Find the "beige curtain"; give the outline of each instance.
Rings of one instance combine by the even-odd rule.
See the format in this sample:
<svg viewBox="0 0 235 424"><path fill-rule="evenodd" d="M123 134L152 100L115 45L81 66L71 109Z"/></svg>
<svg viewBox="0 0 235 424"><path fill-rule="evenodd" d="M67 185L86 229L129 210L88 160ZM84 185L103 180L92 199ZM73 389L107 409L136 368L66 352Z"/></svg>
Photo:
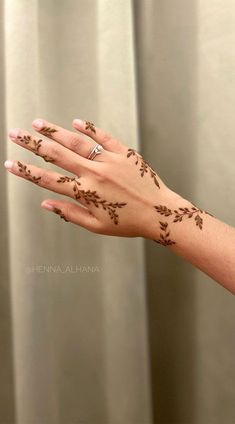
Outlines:
<svg viewBox="0 0 235 424"><path fill-rule="evenodd" d="M235 422L234 305L233 296L198 270L155 243L138 238L134 239L100 236L61 221L40 208L40 203L49 193L7 173L1 166L1 226L0 367L0 424L218 424ZM9 141L7 133L11 127L20 127L32 131L31 123L34 118L41 117L68 128L75 117L91 120L132 147L140 149L171 188L210 211L220 219L234 226L234 156L235 57L233 53L235 38L235 8L233 0L132 0L6 0L1 3L0 30L1 34L0 105L1 157L21 159L44 167L44 162Z"/></svg>

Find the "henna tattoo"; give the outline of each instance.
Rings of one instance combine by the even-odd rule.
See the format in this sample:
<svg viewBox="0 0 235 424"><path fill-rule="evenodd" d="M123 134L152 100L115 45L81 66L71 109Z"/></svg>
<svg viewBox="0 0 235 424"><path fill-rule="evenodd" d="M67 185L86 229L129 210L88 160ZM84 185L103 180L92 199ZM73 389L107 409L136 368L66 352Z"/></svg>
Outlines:
<svg viewBox="0 0 235 424"><path fill-rule="evenodd" d="M199 213L204 213L213 216L213 215L208 212L194 206L190 209L186 207L185 208L181 207L177 209L175 209L173 213L171 209L170 209L165 206L161 205L157 206L153 206L158 213L167 217L175 214L173 222L175 223L177 222L181 222L184 217L192 218L194 216L195 221L197 226L202 230L203 226L203 220Z"/></svg>
<svg viewBox="0 0 235 424"><path fill-rule="evenodd" d="M19 136L21 135L17 136L17 139L27 145L31 143L30 147L33 151L37 153L38 152L41 145L42 140L40 139L38 140L32 139L31 135L29 135Z"/></svg>
<svg viewBox="0 0 235 424"><path fill-rule="evenodd" d="M103 210L107 211L109 215L111 220L117 225L119 222L119 216L116 211L117 208L121 208L126 205L128 204L123 202L122 203L116 202L115 203L106 201L107 200L101 200L100 196L98 195L96 191L86 190L84 190L80 189L81 184L78 180L77 178L73 177L63 176L65 177L61 177L56 181L60 183L70 182L74 182L73 188L74 196L76 200L82 199L85 200L86 204L93 204L97 209L100 205L103 209Z"/></svg>
<svg viewBox="0 0 235 424"><path fill-rule="evenodd" d="M53 212L54 212L60 216L60 218L64 219L66 222L69 222L66 218L64 214L63 215L62 210L56 207L54 207Z"/></svg>
<svg viewBox="0 0 235 424"><path fill-rule="evenodd" d="M53 138L53 133L58 132L58 130L54 128L46 127L47 126L43 127L40 131L40 133L41 133L46 136L52 138Z"/></svg>
<svg viewBox="0 0 235 424"><path fill-rule="evenodd" d="M85 130L89 129L93 132L96 133L96 129L95 128L94 123L87 121L85 121L86 125L85 129L87 129Z"/></svg>
<svg viewBox="0 0 235 424"><path fill-rule="evenodd" d="M22 164L20 161L17 161L18 166L19 168L19 172L22 172L26 178L30 180L30 181L35 183L38 184L38 183L41 178L41 176L37 177L36 177L31 174L31 170L27 169L27 166Z"/></svg>
<svg viewBox="0 0 235 424"><path fill-rule="evenodd" d="M176 242L169 239L170 232L168 228L168 223L166 222L159 221L160 225L160 229L165 233L161 234L163 233L160 234L160 239L154 240L156 242L160 244L165 246L170 245L176 244Z"/></svg>
<svg viewBox="0 0 235 424"><path fill-rule="evenodd" d="M18 139L25 144L27 145L31 144L30 145L31 150L36 154L34 155L40 156L47 162L54 162L54 159L47 155L43 155L39 153L39 150L41 146L42 141L43 141L42 139L36 140L31 137L31 135L26 135L22 136L17 136L17 140Z"/></svg>
<svg viewBox="0 0 235 424"><path fill-rule="evenodd" d="M149 172L156 186L160 189L160 185L157 178L157 174L156 173L148 163L147 161L143 159L143 157L135 150L130 148L128 149L127 158L131 157L129 156L134 156L136 160L135 164L137 165L139 162L140 159L140 168L139 170L142 178L144 175L144 174Z"/></svg>

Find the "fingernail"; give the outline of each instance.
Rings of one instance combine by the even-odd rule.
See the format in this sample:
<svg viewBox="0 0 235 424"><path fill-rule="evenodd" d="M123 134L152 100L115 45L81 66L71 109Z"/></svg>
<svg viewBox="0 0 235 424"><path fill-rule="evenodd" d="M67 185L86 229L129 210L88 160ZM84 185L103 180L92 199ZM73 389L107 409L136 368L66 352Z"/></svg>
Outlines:
<svg viewBox="0 0 235 424"><path fill-rule="evenodd" d="M11 169L13 166L14 162L10 160L6 160L4 163L4 165L7 169Z"/></svg>
<svg viewBox="0 0 235 424"><path fill-rule="evenodd" d="M11 129L8 134L10 138L14 138L13 139L17 138L17 137L19 133L19 129L15 128L13 129Z"/></svg>
<svg viewBox="0 0 235 424"><path fill-rule="evenodd" d="M47 202L43 202L41 205L42 207L48 210L53 211L54 210L54 206L51 204Z"/></svg>
<svg viewBox="0 0 235 424"><path fill-rule="evenodd" d="M81 126L83 123L84 122L80 119L74 119L73 122L75 125Z"/></svg>
<svg viewBox="0 0 235 424"><path fill-rule="evenodd" d="M43 120L39 119L37 119L33 121L32 124L35 128L40 130L41 129L43 128L44 124Z"/></svg>

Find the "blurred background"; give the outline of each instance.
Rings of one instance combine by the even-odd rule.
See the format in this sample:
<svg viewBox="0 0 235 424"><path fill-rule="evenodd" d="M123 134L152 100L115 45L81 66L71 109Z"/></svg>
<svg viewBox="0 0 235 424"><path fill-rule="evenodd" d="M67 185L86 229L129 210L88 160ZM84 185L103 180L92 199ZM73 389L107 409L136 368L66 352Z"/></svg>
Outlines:
<svg viewBox="0 0 235 424"><path fill-rule="evenodd" d="M235 340L234 333L235 311L233 296L207 276L166 249L148 240L100 236L66 223L40 208L41 201L49 196L57 196L7 173L3 166L4 159L17 159L49 168L54 167L9 141L7 134L10 128L21 127L33 133L31 122L39 117L70 129L73 118L87 119L120 139L124 144L140 150L170 188L230 225L235 226L234 166L235 150L235 52L235 4L232 0L3 0L0 5L1 59L0 75L1 189L1 216L0 351L0 424L233 424L235 420Z"/></svg>

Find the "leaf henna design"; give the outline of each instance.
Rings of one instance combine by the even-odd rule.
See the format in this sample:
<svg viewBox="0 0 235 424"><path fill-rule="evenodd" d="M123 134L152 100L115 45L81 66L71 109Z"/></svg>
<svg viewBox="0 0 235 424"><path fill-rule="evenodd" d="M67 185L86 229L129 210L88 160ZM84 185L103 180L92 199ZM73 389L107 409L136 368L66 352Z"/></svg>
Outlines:
<svg viewBox="0 0 235 424"><path fill-rule="evenodd" d="M66 222L69 222L66 218L64 214L63 215L62 210L56 207L54 207L53 212L54 212L60 216L60 218L64 219Z"/></svg>
<svg viewBox="0 0 235 424"><path fill-rule="evenodd" d="M53 138L53 133L57 132L58 131L57 129L45 126L46 127L44 127L40 130L40 134L41 133L46 136L50 138Z"/></svg>
<svg viewBox="0 0 235 424"><path fill-rule="evenodd" d="M96 133L96 129L95 128L94 123L87 121L85 121L86 125L85 129L89 129L93 132Z"/></svg>
<svg viewBox="0 0 235 424"><path fill-rule="evenodd" d="M74 182L73 188L74 196L76 200L80 199L84 199L87 205L92 204L96 207L102 206L103 210L107 211L109 215L111 220L117 225L119 223L118 218L119 220L119 216L116 211L117 208L121 208L126 205L128 204L123 202L122 203L116 202L115 203L106 201L107 200L101 200L100 196L98 195L96 191L86 190L84 190L80 189L81 184L78 180L77 178L73 177L63 176L65 177L61 177L56 181L60 183L70 182Z"/></svg>
<svg viewBox="0 0 235 424"><path fill-rule="evenodd" d="M194 206L189 209L188 207L183 208L183 207L174 210L174 213L170 208L169 210L166 206L160 205L158 206L154 206L155 210L160 214L166 216L166 217L174 215L174 219L173 221L174 223L182 221L184 217L192 218L194 216L195 221L197 226L202 230L203 226L203 220L199 213L205 213L210 215L213 216L213 215Z"/></svg>
<svg viewBox="0 0 235 424"><path fill-rule="evenodd" d="M20 161L17 161L17 162L19 168L19 172L22 172L24 176L32 182L36 183L37 185L38 183L41 178L41 176L37 177L36 177L31 174L31 170L27 169L27 166L22 164Z"/></svg>
<svg viewBox="0 0 235 424"><path fill-rule="evenodd" d="M166 222L159 221L160 225L160 229L165 233L161 234L163 233L160 234L160 239L154 240L156 242L160 244L165 246L170 245L176 244L176 242L169 239L170 232L168 228L168 223Z"/></svg>
<svg viewBox="0 0 235 424"><path fill-rule="evenodd" d="M127 158L134 156L136 160L135 164L137 165L139 162L140 159L140 168L139 170L142 178L146 173L148 173L149 172L156 186L160 189L160 185L157 179L156 173L148 163L147 161L143 159L143 157L135 150L130 148L128 149Z"/></svg>
<svg viewBox="0 0 235 424"><path fill-rule="evenodd" d="M40 156L47 162L54 162L54 159L47 155L43 155L39 153L39 150L41 146L42 141L43 141L42 139L36 140L31 137L31 135L25 135L23 136L17 136L17 139L27 145L31 144L30 145L31 150L36 154L34 155Z"/></svg>

